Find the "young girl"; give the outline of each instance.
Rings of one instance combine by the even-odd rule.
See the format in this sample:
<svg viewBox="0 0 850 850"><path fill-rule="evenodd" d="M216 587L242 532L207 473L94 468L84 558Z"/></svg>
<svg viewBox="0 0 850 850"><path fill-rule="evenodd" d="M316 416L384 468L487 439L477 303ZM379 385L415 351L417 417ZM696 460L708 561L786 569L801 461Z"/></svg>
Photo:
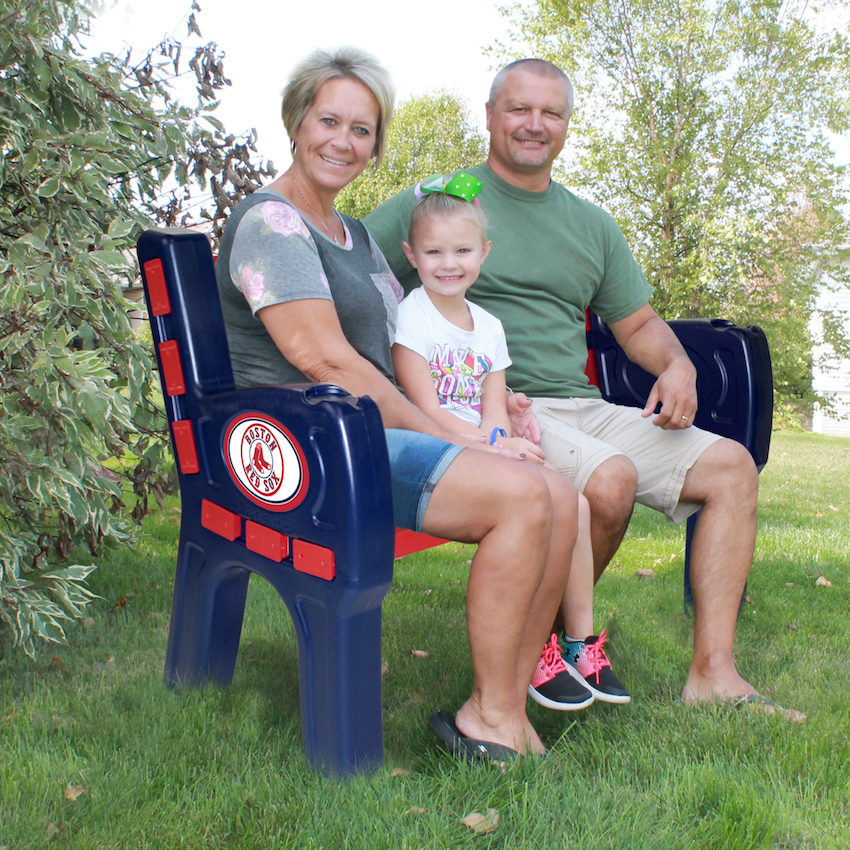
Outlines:
<svg viewBox="0 0 850 850"><path fill-rule="evenodd" d="M446 176L434 175L417 186L418 201L411 214L408 239L402 246L422 285L401 302L392 354L396 378L409 399L447 431L484 436L491 443L543 458L540 448L523 438L513 437L507 412L506 368L511 363L501 322L482 308L466 300L465 293L472 286L489 251L484 213L475 199L483 184L472 176L460 172ZM627 704L631 697L613 673L603 647L608 634L592 635L593 566L590 539L590 518L587 500L579 495L579 533L562 608L565 630L560 637L554 633L545 647L528 690L533 700L547 707L565 711L582 709L595 700Z"/></svg>

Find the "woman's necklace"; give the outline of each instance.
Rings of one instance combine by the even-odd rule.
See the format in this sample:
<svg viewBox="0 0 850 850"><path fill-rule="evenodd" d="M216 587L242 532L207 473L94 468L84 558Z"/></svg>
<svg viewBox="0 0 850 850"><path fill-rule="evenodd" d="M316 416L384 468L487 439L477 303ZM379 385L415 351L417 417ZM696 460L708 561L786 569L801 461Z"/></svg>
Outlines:
<svg viewBox="0 0 850 850"><path fill-rule="evenodd" d="M301 190L293 172L292 176L292 180L295 187L309 211L317 218L319 222L326 231L335 244L340 244L338 239L331 231L323 219L316 211L309 202Z"/></svg>

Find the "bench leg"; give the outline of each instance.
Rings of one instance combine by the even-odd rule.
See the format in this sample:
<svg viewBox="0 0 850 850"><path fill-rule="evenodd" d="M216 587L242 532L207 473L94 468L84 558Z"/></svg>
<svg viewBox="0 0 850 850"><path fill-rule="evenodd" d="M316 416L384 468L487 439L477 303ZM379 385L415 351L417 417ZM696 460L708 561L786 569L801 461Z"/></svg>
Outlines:
<svg viewBox="0 0 850 850"><path fill-rule="evenodd" d="M700 512L698 511L687 518L686 526L686 537L685 554L684 577L684 608L685 614L689 614L693 612L694 603L690 581L690 563L692 542L697 520Z"/></svg>
<svg viewBox="0 0 850 850"><path fill-rule="evenodd" d="M246 569L237 567L224 568L214 562L213 556L191 542L181 540L176 573L164 677L167 685L178 685L211 681L224 685L232 680L241 632L250 574Z"/></svg>
<svg viewBox="0 0 850 850"><path fill-rule="evenodd" d="M302 597L295 601L294 621L298 638L302 729L306 757L313 766L331 774L350 774L368 772L382 766L383 748L381 705L381 604L357 614L349 614L342 599L335 603L331 612L323 602Z"/></svg>

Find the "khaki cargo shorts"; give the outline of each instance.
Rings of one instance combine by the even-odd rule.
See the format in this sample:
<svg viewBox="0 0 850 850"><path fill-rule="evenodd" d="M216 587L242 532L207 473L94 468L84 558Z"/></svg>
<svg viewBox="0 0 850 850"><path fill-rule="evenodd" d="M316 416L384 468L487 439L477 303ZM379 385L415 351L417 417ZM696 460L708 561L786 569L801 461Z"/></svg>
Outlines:
<svg viewBox="0 0 850 850"><path fill-rule="evenodd" d="M574 482L579 491L583 491L593 471L605 460L620 453L628 457L636 467L638 480L636 501L664 513L670 523L681 522L700 508L696 503L680 503L679 498L688 471L707 448L722 437L694 427L678 430L664 430L652 424L652 417L642 418L640 409L616 405L600 399L575 398L571 399L534 398L533 408L541 427L541 446L551 464Z"/></svg>

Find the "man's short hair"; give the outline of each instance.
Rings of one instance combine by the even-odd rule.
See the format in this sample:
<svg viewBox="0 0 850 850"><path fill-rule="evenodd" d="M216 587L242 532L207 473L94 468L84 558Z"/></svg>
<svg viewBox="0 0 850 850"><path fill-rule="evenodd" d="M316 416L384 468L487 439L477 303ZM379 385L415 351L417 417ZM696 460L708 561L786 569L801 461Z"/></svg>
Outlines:
<svg viewBox="0 0 850 850"><path fill-rule="evenodd" d="M569 114L572 114L574 103L574 95L572 82L565 72L547 60L536 58L525 58L510 63L501 69L496 75L490 89L488 103L492 105L498 96L507 76L514 70L524 70L538 76L564 80L567 85Z"/></svg>

